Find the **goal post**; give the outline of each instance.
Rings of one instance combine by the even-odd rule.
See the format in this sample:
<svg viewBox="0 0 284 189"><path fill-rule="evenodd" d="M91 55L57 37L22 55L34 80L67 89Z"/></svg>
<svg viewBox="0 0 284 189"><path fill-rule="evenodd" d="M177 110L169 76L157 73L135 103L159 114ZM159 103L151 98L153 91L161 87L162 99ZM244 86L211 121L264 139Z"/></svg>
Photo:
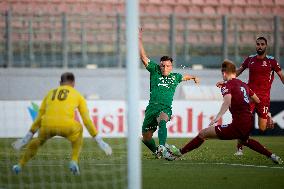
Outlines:
<svg viewBox="0 0 284 189"><path fill-rule="evenodd" d="M127 73L127 114L128 136L128 142L127 147L128 151L127 155L128 169L128 189L141 189L141 161L140 150L141 146L139 136L139 129L136 128L139 126L139 65L138 42L139 13L138 5L139 1L137 0L126 0L126 37L127 35L126 43L127 53L126 57Z"/></svg>

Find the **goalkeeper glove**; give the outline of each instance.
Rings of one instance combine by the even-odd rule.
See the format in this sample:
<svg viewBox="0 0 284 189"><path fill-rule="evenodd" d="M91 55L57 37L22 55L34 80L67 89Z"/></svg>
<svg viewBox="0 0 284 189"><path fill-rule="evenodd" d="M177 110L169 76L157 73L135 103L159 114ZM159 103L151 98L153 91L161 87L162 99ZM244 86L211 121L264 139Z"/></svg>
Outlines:
<svg viewBox="0 0 284 189"><path fill-rule="evenodd" d="M32 139L34 134L33 133L29 131L25 136L24 138L18 139L14 142L13 141L12 146L15 150L19 150L24 146Z"/></svg>
<svg viewBox="0 0 284 189"><path fill-rule="evenodd" d="M94 138L94 139L97 143L100 148L100 149L104 151L106 155L111 155L112 153L112 148L105 142L103 140L100 136L96 135Z"/></svg>

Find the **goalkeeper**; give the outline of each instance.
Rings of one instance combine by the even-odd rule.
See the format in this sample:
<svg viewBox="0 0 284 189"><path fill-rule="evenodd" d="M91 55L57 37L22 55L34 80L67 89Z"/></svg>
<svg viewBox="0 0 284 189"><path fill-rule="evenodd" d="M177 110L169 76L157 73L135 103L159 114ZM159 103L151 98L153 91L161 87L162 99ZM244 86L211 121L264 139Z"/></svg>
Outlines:
<svg viewBox="0 0 284 189"><path fill-rule="evenodd" d="M98 136L98 132L90 119L88 109L84 97L74 88L75 80L73 73L67 72L61 75L60 87L50 90L43 100L37 117L32 125L30 130L23 139L19 139L11 145L18 150L26 144L28 144L26 149L19 162L13 166L13 171L17 174L21 171L22 167L33 157L36 155L38 148L46 142L46 141L54 136L61 136L69 140L72 146L72 154L69 166L71 172L76 175L80 174L78 162L83 140L83 128L81 124L75 120L75 112L77 108L80 113L83 122L89 133L94 139L102 150L108 155L112 155L112 150L110 146L102 140L101 136ZM32 139L33 134L39 130L37 138Z"/></svg>
<svg viewBox="0 0 284 189"><path fill-rule="evenodd" d="M172 73L173 65L173 59L167 56L160 57L160 63L158 64L148 58L144 49L142 39L142 29L140 29L139 34L139 51L141 60L146 69L150 72L150 100L145 112L145 117L143 122L142 129L143 143L154 153L157 158L161 158L166 151L166 146L167 132L166 123L171 119L172 111L172 104L174 95L176 88L180 82L184 81L193 80L197 85L199 82L199 78L188 74L182 75L178 73ZM158 129L159 144L157 148L153 137L153 133Z"/></svg>

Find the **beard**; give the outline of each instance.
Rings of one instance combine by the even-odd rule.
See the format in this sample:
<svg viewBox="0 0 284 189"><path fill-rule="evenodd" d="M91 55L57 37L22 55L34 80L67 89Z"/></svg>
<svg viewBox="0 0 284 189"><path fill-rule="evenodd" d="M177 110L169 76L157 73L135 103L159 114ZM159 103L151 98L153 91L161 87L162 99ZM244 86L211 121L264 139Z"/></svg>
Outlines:
<svg viewBox="0 0 284 189"><path fill-rule="evenodd" d="M262 49L258 49L257 52L258 55L262 55L266 52L266 48Z"/></svg>

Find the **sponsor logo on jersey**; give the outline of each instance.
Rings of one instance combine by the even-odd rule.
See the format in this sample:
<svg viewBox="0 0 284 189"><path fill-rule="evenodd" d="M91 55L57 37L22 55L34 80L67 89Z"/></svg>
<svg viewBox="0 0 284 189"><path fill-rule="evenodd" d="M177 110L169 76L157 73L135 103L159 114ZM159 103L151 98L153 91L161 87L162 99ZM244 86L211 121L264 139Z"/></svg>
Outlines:
<svg viewBox="0 0 284 189"><path fill-rule="evenodd" d="M165 87L170 88L169 85L170 84L174 84L175 78L175 76L171 76L173 77L161 77L158 79L162 82L158 84L158 86L162 86Z"/></svg>
<svg viewBox="0 0 284 189"><path fill-rule="evenodd" d="M265 67L267 66L267 62L265 61L264 60L262 66L266 66Z"/></svg>
<svg viewBox="0 0 284 189"><path fill-rule="evenodd" d="M222 94L224 94L229 91L228 90L226 87L222 87L221 90Z"/></svg>
<svg viewBox="0 0 284 189"><path fill-rule="evenodd" d="M229 126L228 124L224 124L226 125L221 125L222 128L225 128Z"/></svg>
<svg viewBox="0 0 284 189"><path fill-rule="evenodd" d="M169 89L168 84L159 83L158 86L161 86L168 87Z"/></svg>

